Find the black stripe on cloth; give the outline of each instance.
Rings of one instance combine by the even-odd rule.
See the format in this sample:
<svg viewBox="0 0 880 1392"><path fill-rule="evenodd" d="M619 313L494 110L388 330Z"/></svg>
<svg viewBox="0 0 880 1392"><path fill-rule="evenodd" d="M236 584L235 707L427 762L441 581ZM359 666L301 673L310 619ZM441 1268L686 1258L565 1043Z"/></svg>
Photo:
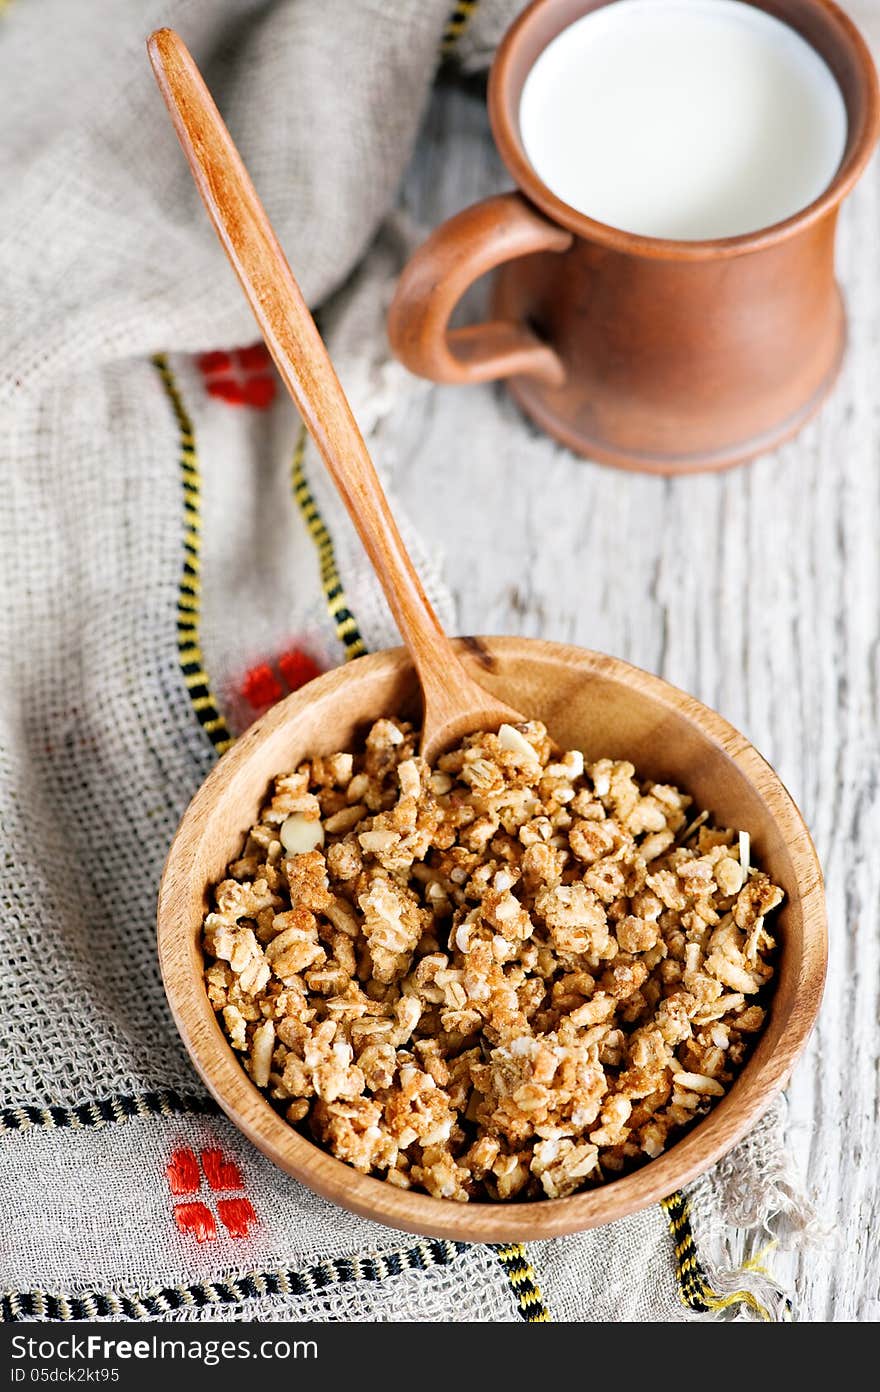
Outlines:
<svg viewBox="0 0 880 1392"><path fill-rule="evenodd" d="M0 1109L0 1132L26 1131L32 1129L98 1128L138 1118L187 1114L198 1115L219 1115L220 1109L215 1101L206 1095L178 1092L172 1089L162 1089L135 1095L115 1094L73 1106L24 1104Z"/></svg>
<svg viewBox="0 0 880 1392"><path fill-rule="evenodd" d="M302 1270L291 1269L257 1270L226 1280L175 1286L134 1294L92 1291L66 1296L39 1290L6 1292L0 1299L0 1322L16 1322L27 1319L69 1321L93 1319L97 1317L142 1320L163 1315L186 1306L202 1308L211 1305L236 1306L266 1296L309 1296L337 1285L355 1282L380 1282L406 1271L425 1271L448 1266L467 1250L467 1243L432 1240L422 1240L407 1248L387 1253L370 1253L359 1257L335 1258Z"/></svg>

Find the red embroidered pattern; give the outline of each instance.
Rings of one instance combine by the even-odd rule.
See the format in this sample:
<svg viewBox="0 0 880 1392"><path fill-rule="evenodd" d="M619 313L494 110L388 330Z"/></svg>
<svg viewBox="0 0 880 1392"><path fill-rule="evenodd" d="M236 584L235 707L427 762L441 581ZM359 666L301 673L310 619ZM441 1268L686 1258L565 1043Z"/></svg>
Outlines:
<svg viewBox="0 0 880 1392"><path fill-rule="evenodd" d="M243 1198L223 1199L217 1201L217 1210L221 1221L232 1238L242 1238L248 1236L249 1226L255 1224L257 1220L255 1212L249 1199Z"/></svg>
<svg viewBox="0 0 880 1392"><path fill-rule="evenodd" d="M209 1186L214 1191L223 1190L244 1188L241 1172L237 1164L233 1161L224 1159L222 1152L218 1149L206 1149L201 1152L202 1167Z"/></svg>
<svg viewBox="0 0 880 1392"><path fill-rule="evenodd" d="M197 358L197 364L204 378L207 393L232 405L245 406L260 410L268 408L276 396L277 381L268 352L262 342L245 348L228 351L221 350L204 353Z"/></svg>
<svg viewBox="0 0 880 1392"><path fill-rule="evenodd" d="M286 693L281 677L289 692L296 691L321 673L322 669L310 655L300 649L294 648L277 657L277 674L270 662L260 663L247 671L240 684L240 695L252 710L261 712L277 701Z"/></svg>
<svg viewBox="0 0 880 1392"><path fill-rule="evenodd" d="M193 1151L188 1148L181 1148L174 1151L166 1168L166 1174L171 1192L175 1195L197 1193L200 1186L199 1164Z"/></svg>
<svg viewBox="0 0 880 1392"><path fill-rule="evenodd" d="M278 667L291 692L295 691L322 673L321 669L315 661L306 653L297 648L281 655L278 659Z"/></svg>
<svg viewBox="0 0 880 1392"><path fill-rule="evenodd" d="M201 1151L201 1168L193 1150L188 1147L179 1147L173 1151L165 1170L172 1195L195 1194L200 1190L202 1171L211 1192L245 1189L241 1169L234 1160L226 1159L219 1148L206 1148ZM172 1216L178 1231L184 1235L194 1237L198 1243L215 1242L218 1237L217 1222L209 1204L199 1201L173 1204ZM258 1219L250 1199L242 1195L216 1200L217 1215L229 1236L235 1239L245 1238Z"/></svg>
<svg viewBox="0 0 880 1392"><path fill-rule="evenodd" d="M241 687L241 695L254 710L276 703L283 693L281 684L269 665L265 662L249 670L246 674Z"/></svg>
<svg viewBox="0 0 880 1392"><path fill-rule="evenodd" d="M215 1241L217 1236L216 1222L210 1209L203 1202L177 1204L173 1209L173 1217L178 1230L183 1234L194 1236L199 1243Z"/></svg>

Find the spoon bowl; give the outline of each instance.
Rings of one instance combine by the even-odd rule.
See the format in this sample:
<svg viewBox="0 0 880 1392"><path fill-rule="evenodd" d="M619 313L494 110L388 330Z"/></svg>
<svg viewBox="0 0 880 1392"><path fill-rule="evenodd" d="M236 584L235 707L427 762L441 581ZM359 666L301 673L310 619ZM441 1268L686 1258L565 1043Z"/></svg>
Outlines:
<svg viewBox="0 0 880 1392"><path fill-rule="evenodd" d="M242 736L211 773L183 817L167 860L159 897L158 944L165 989L181 1036L204 1083L234 1124L274 1163L317 1193L362 1216L407 1231L455 1240L506 1242L546 1238L596 1227L656 1202L709 1168L751 1128L782 1087L815 1022L828 958L821 866L800 813L776 774L745 738L716 713L671 685L618 659L561 644L515 637L455 641L456 654L491 696L545 722L560 746L581 749L589 761L605 756L632 761L641 777L675 783L694 798L695 808L711 810L714 822L749 832L756 861L786 893L773 925L780 955L768 1019L752 1055L723 1100L665 1153L633 1173L563 1199L500 1203L455 1203L397 1187L358 1172L322 1150L287 1123L251 1082L221 1030L205 992L201 931L210 887L223 877L228 862L236 857L274 778L309 757L353 748L374 719L394 714L420 720L420 687L412 660L402 648L379 652L320 677L280 703Z"/></svg>

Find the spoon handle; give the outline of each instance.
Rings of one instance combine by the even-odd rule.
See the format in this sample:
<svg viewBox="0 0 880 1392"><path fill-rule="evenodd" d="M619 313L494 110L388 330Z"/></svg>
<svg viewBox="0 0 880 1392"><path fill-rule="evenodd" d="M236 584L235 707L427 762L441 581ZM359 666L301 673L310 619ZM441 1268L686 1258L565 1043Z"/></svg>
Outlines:
<svg viewBox="0 0 880 1392"><path fill-rule="evenodd" d="M427 703L443 705L460 663L434 612L402 540L363 439L319 333L240 156L195 63L179 35L165 27L149 37L148 50L154 73L208 214L245 293L274 362L324 460L369 557L403 639L415 663Z"/></svg>

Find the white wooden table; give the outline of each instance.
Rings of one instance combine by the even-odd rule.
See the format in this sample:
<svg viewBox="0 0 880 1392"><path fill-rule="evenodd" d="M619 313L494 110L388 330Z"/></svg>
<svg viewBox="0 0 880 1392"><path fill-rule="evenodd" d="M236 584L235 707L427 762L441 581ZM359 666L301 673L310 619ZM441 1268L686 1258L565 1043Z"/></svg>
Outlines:
<svg viewBox="0 0 880 1392"><path fill-rule="evenodd" d="M775 1269L796 1287L800 1320L880 1319L880 1116L877 1089L880 1034L880 750L880 166L876 160L843 214L838 263L850 313L850 347L842 378L817 420L780 452L721 475L664 481L587 463L558 448L523 419L500 387L438 388L417 395L385 458L397 494L429 543L443 549L461 631L531 634L610 651L667 678L722 712L766 754L798 802L816 840L826 874L831 938L830 971L820 1022L790 1088L792 1151L830 1236L820 1248L775 1258ZM446 87L436 92L403 193L403 206L427 227L510 181L494 152L481 96ZM880 46L880 0L861 0L848 6L875 44ZM499 415L506 423L503 454L497 448Z"/></svg>

